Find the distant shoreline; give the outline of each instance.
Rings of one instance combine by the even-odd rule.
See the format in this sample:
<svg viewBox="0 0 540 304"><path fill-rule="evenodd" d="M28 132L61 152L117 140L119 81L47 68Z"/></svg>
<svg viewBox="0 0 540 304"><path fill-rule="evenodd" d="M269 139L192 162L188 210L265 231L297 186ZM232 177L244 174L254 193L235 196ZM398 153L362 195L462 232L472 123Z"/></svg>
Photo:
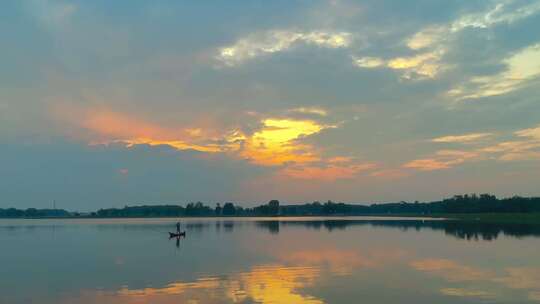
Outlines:
<svg viewBox="0 0 540 304"><path fill-rule="evenodd" d="M322 215L288 215L268 216L262 215L228 216L207 216L203 215L199 216L126 216L107 217L91 216L72 216L50 217L20 217L18 218L0 217L0 219L25 220L39 220L58 219L62 220L85 219L192 219L196 218L213 219L211 218L220 219L245 218L261 219L298 218L309 219L326 218L330 219L344 218L363 217L367 218L371 217L388 218L411 218L441 220L476 221L491 223L540 224L540 212L532 213L481 213L459 214L451 213L421 214L405 213L401 214L397 213L391 214L360 214L356 215L344 214Z"/></svg>
<svg viewBox="0 0 540 304"><path fill-rule="evenodd" d="M231 202L216 203L214 207L201 202L191 203L184 205L171 204L167 205L150 205L126 206L122 208L110 208L87 212L68 211L63 209L18 209L14 208L0 209L0 218L27 218L32 219L51 218L68 218L72 219L83 218L169 218L214 217L224 218L235 217L251 217L255 218L270 217L339 217L362 216L445 218L470 221L527 222L540 223L540 197L521 197L517 196L501 199L489 194L466 194L431 202L403 202L363 205L328 201L323 203L317 202L292 205L282 204L277 200L272 200L265 204L253 207L244 207Z"/></svg>

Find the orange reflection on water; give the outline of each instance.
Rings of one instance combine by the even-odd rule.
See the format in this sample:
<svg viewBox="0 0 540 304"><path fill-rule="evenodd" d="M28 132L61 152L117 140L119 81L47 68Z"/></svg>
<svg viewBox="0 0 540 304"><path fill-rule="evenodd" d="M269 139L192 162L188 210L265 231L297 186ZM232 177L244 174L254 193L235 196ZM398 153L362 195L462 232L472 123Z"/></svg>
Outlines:
<svg viewBox="0 0 540 304"><path fill-rule="evenodd" d="M101 291L83 293L78 299L70 299L65 303L119 303L123 304L142 303L202 303L206 304L215 303L248 303L252 302L274 304L324 304L324 301L313 296L302 294L301 290L306 287L314 286L321 272L315 267L287 267L276 265L272 266L257 266L246 272L238 273L225 277L203 277L191 282L175 282L163 287L149 287L138 289L131 289L125 286L119 290L111 292Z"/></svg>
<svg viewBox="0 0 540 304"><path fill-rule="evenodd" d="M488 299L497 297L496 291L500 291L502 286L514 290L522 290L526 292L529 300L536 301L540 300L540 268L532 267L512 267L504 269L504 273L500 273L492 270L486 270L461 264L455 261L444 259L425 259L411 262L410 264L414 269L440 277L451 283L460 283L467 282L470 288L476 285L486 287L492 290L488 290L465 288L444 288L439 291L443 294L459 297L480 298Z"/></svg>
<svg viewBox="0 0 540 304"><path fill-rule="evenodd" d="M334 274L341 275L350 275L355 269L362 268L370 268L382 266L400 259L406 255L406 251L396 250L386 252L376 251L370 252L363 254L356 250L328 249L321 249L319 250L305 250L282 254L280 255L280 259L288 263L299 265L325 267Z"/></svg>
<svg viewBox="0 0 540 304"><path fill-rule="evenodd" d="M126 286L118 291L118 295L125 296L142 296L165 295L176 295L184 293L186 290L203 289L215 289L220 287L220 281L216 278L211 277L209 278L202 278L192 282L183 283L183 282L174 283L170 284L165 287L161 288L128 289Z"/></svg>
<svg viewBox="0 0 540 304"><path fill-rule="evenodd" d="M495 275L491 272L463 265L451 260L445 259L425 259L411 262L410 265L417 270L434 274L453 282L484 280L489 279Z"/></svg>
<svg viewBox="0 0 540 304"><path fill-rule="evenodd" d="M304 304L320 304L325 302L312 296L299 294L298 290L305 287L314 285L316 279L319 275L319 269L312 267L256 267L250 272L240 274L238 279L228 282L227 292L229 297L232 298L234 303L240 303L248 298L260 303L285 304L293 303Z"/></svg>

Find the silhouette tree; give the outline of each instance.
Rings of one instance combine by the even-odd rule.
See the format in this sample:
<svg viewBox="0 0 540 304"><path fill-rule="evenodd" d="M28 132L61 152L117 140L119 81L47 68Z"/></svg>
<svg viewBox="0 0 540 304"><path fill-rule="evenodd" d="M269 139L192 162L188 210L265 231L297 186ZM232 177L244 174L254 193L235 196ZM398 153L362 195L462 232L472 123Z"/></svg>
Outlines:
<svg viewBox="0 0 540 304"><path fill-rule="evenodd" d="M222 211L223 215L228 216L235 215L236 211L233 203L229 202L228 202L226 203L225 203Z"/></svg>
<svg viewBox="0 0 540 304"><path fill-rule="evenodd" d="M217 203L215 209L215 215L218 216L222 215L222 206L221 208L220 203Z"/></svg>
<svg viewBox="0 0 540 304"><path fill-rule="evenodd" d="M269 215L276 216L280 214L279 210L280 204L278 200L271 200L268 204L268 209Z"/></svg>

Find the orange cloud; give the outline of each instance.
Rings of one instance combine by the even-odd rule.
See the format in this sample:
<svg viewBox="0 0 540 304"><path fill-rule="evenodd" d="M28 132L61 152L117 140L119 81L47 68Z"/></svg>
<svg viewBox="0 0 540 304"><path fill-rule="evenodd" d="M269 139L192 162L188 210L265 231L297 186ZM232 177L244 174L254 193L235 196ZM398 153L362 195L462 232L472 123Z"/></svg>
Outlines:
<svg viewBox="0 0 540 304"><path fill-rule="evenodd" d="M540 137L540 125L539 127L534 128L519 130L513 133L515 136L520 137L520 140L509 141L497 143L497 144L485 147L479 150L480 152L492 154L499 154L498 159L502 161L531 160L535 160L540 159Z"/></svg>
<svg viewBox="0 0 540 304"><path fill-rule="evenodd" d="M466 161L479 158L481 154L474 152L455 150L440 150L435 153L432 158L419 159L408 162L403 165L404 168L416 169L424 171L430 171L444 169L448 169L456 165L464 163Z"/></svg>
<svg viewBox="0 0 540 304"><path fill-rule="evenodd" d="M513 135L520 138L518 140L506 141L495 143L476 148L470 151L456 150L441 150L428 157L407 162L401 167L426 171L430 171L450 168L457 165L470 161L488 159L495 159L501 161L511 161L536 160L540 159L540 126L519 130L513 133ZM471 134L446 136L433 139L430 141L440 143L469 143L477 141L493 135L492 133L473 133Z"/></svg>
<svg viewBox="0 0 540 304"><path fill-rule="evenodd" d="M53 110L56 116L62 121L76 126L89 133L91 143L96 144L122 143L129 147L144 144L153 146L166 145L179 150L194 150L204 152L223 152L233 149L239 149L238 141L242 139L242 134L234 130L225 133L221 133L211 128L188 127L172 128L167 128L132 115L117 112L102 108L79 108L62 104L56 106Z"/></svg>
<svg viewBox="0 0 540 304"><path fill-rule="evenodd" d="M231 156L245 159L254 164L265 166L283 166L281 174L292 178L332 180L346 178L352 178L360 172L375 167L373 163L358 163L347 157L338 156L325 158L321 156L321 149L310 144L300 143L303 138L316 134L326 129L337 127L308 119L278 118L266 118L261 120L261 127L251 134L247 134L237 129L222 130L216 127L198 126L164 127L132 115L125 114L102 108L79 108L62 104L54 108L55 115L62 120L78 127L80 131L80 136L88 137L91 144L100 144L121 143L128 147L140 145L160 146L165 145L180 150L192 150L209 153L227 153ZM316 108L300 108L302 112L316 113L323 117L323 110Z"/></svg>

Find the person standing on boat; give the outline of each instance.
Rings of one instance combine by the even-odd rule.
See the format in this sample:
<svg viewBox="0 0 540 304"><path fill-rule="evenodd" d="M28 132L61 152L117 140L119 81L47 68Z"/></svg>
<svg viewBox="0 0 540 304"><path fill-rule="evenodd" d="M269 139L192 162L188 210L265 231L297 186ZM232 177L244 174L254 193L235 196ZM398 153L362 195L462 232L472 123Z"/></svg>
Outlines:
<svg viewBox="0 0 540 304"><path fill-rule="evenodd" d="M177 233L180 233L180 222L177 222L176 225Z"/></svg>

